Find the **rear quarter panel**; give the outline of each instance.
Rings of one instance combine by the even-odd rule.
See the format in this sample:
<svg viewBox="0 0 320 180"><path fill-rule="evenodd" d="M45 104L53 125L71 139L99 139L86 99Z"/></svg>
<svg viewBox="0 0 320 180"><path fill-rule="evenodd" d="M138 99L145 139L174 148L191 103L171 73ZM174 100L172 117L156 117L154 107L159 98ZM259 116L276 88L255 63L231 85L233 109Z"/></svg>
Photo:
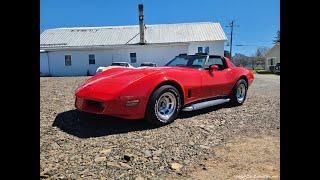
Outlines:
<svg viewBox="0 0 320 180"><path fill-rule="evenodd" d="M247 77L245 78L249 81L248 82L249 87L252 83L254 79L254 76L252 71L248 69L240 67L233 67L234 75L233 80L234 78L234 84L242 77Z"/></svg>
<svg viewBox="0 0 320 180"><path fill-rule="evenodd" d="M249 87L252 83L254 79L254 76L252 71L248 69L241 67L237 67L232 64L230 59L226 57L224 57L226 61L228 67L232 69L233 72L232 75L231 79L232 77L234 84L238 81L238 78L239 80L241 76L245 76L246 77L248 81L248 83Z"/></svg>

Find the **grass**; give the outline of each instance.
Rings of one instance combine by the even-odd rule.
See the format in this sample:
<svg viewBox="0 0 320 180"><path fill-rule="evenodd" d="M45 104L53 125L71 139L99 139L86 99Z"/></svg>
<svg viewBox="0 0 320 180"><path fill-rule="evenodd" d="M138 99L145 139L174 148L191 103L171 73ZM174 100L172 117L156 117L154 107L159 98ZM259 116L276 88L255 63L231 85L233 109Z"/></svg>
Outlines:
<svg viewBox="0 0 320 180"><path fill-rule="evenodd" d="M251 70L256 74L275 74L271 72L263 69L258 68L260 69L255 68L257 69Z"/></svg>

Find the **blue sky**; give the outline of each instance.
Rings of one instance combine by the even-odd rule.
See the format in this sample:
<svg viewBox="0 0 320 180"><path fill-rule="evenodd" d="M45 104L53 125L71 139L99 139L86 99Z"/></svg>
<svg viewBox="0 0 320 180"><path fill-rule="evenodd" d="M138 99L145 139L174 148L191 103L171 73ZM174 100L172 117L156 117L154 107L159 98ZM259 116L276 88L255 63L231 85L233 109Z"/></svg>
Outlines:
<svg viewBox="0 0 320 180"><path fill-rule="evenodd" d="M40 0L40 31L51 28L64 27L98 26L119 25L129 25L138 24L138 16L137 7L139 3L144 4L145 18L145 24L175 23L192 22L202 22L211 21L220 23L229 39L230 35L230 28L226 27L233 19L238 27L234 27L233 45L247 45L245 46L233 46L233 53L242 53L247 55L251 55L255 52L256 48L261 46L272 47L272 41L276 35L277 30L280 30L280 0ZM229 50L229 46L225 46L225 50Z"/></svg>

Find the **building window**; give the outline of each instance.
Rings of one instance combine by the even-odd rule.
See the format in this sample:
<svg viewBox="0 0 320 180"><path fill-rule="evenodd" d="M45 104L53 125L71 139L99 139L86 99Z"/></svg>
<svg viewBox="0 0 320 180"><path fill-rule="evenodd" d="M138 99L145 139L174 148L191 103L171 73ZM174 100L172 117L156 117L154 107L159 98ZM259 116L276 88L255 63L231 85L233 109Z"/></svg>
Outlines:
<svg viewBox="0 0 320 180"><path fill-rule="evenodd" d="M270 58L269 61L269 63L271 66L274 65L274 58Z"/></svg>
<svg viewBox="0 0 320 180"><path fill-rule="evenodd" d="M209 54L209 47L207 45L205 48L205 53Z"/></svg>
<svg viewBox="0 0 320 180"><path fill-rule="evenodd" d="M65 55L65 66L71 66L71 55Z"/></svg>
<svg viewBox="0 0 320 180"><path fill-rule="evenodd" d="M130 53L130 59L131 63L136 63L137 61L136 57L136 53Z"/></svg>
<svg viewBox="0 0 320 180"><path fill-rule="evenodd" d="M198 53L203 53L203 47L198 47Z"/></svg>
<svg viewBox="0 0 320 180"><path fill-rule="evenodd" d="M89 54L89 64L95 64L95 55L93 54Z"/></svg>

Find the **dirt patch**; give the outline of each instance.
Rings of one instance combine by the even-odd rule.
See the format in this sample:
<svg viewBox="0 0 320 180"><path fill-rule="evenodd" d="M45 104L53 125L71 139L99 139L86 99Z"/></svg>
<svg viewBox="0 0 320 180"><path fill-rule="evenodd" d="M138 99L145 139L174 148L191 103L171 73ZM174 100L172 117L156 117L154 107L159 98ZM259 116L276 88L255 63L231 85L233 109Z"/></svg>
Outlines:
<svg viewBox="0 0 320 180"><path fill-rule="evenodd" d="M215 155L214 158L210 159L204 164L202 168L198 168L191 173L189 179L197 179L201 180L214 179L280 179L280 141L279 137L268 136L264 137L254 137L256 138L248 137L238 137L229 142L225 145L214 148Z"/></svg>

